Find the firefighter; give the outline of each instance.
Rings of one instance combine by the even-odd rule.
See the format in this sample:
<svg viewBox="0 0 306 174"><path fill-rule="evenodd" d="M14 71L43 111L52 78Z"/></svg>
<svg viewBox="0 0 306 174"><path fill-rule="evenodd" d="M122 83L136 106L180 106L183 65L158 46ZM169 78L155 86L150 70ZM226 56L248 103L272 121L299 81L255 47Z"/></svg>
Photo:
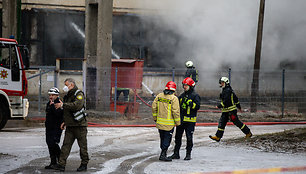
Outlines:
<svg viewBox="0 0 306 174"><path fill-rule="evenodd" d="M217 132L216 132L215 136L208 136L213 140L219 142L222 137L224 133L225 127L227 123L229 120L233 122L236 126L240 128L242 132L246 135L245 138L249 138L253 135L252 134L250 130L245 124L240 121L237 115L237 107L241 112L241 106L237 97L230 85L229 80L227 77L221 77L219 80L219 84L222 89L222 91L220 95L221 102L216 108L222 109L222 114L219 121L218 128Z"/></svg>
<svg viewBox="0 0 306 174"><path fill-rule="evenodd" d="M187 69L185 73L185 78L189 77L192 78L195 83L199 82L198 81L198 72L193 65L193 62L191 61L187 61L185 64L185 65Z"/></svg>
<svg viewBox="0 0 306 174"><path fill-rule="evenodd" d="M200 107L201 99L199 95L194 91L195 84L194 80L189 77L186 77L182 82L184 90L184 92L179 96L180 108L180 115L182 122L182 124L176 128L175 142L174 153L171 157L173 159L180 159L179 151L182 143L182 136L185 130L186 138L187 136L186 156L183 160L190 160L191 158L191 153L193 145L193 135L195 128L197 113Z"/></svg>
<svg viewBox="0 0 306 174"><path fill-rule="evenodd" d="M161 93L156 96L152 105L152 112L153 118L156 123L156 128L158 129L160 137L160 146L161 150L162 150L160 155L159 160L164 161L172 161L171 157L167 157L167 152L168 148L170 145L175 125L176 126L180 125L180 115L179 102L178 98L174 94L176 89L176 85L173 81L169 81L166 85L165 90Z"/></svg>
<svg viewBox="0 0 306 174"><path fill-rule="evenodd" d="M61 152L60 148L58 144L60 141L62 131L60 127L63 121L63 110L59 108L60 109L56 109L54 105L55 103L59 103L59 92L58 88L54 87L52 87L52 88L48 90L49 100L49 101L46 106L46 119L45 123L46 131L46 141L48 148L51 161L50 165L46 166L45 165L45 169L53 169L53 168L57 163Z"/></svg>
<svg viewBox="0 0 306 174"><path fill-rule="evenodd" d="M80 153L81 163L77 171L87 171L87 165L89 161L88 149L87 144L87 119L85 118L81 120L75 120L74 113L79 112L84 106L85 100L83 92L79 90L76 85L75 80L71 78L67 78L64 82L65 85L63 89L66 93L63 102L60 99L60 103L55 104L55 108L63 108L64 113L63 118L64 116L64 121L61 126L62 130L66 128L64 139L58 164L55 168L56 170L65 171L66 162L71 150L73 144L76 139L80 149Z"/></svg>

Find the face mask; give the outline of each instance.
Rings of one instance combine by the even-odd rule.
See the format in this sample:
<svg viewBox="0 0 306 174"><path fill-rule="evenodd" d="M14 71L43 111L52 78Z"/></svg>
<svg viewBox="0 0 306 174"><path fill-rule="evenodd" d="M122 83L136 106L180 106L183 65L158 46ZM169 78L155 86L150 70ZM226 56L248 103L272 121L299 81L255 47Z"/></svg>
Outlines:
<svg viewBox="0 0 306 174"><path fill-rule="evenodd" d="M65 85L63 88L64 93L65 92L68 92L69 90L68 86Z"/></svg>

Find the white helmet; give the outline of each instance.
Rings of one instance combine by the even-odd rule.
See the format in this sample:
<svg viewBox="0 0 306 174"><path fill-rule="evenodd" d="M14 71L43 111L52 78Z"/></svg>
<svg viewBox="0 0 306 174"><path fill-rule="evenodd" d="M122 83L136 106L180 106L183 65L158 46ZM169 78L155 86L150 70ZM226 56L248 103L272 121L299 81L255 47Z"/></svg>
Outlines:
<svg viewBox="0 0 306 174"><path fill-rule="evenodd" d="M186 67L188 68L193 67L193 62L191 61L187 61L185 64Z"/></svg>
<svg viewBox="0 0 306 174"><path fill-rule="evenodd" d="M48 94L52 94L59 95L59 89L55 87L53 87L48 90Z"/></svg>
<svg viewBox="0 0 306 174"><path fill-rule="evenodd" d="M221 77L219 80L220 87L224 87L225 85L229 85L229 79L226 77ZM221 82L224 82L226 84L223 86L221 86Z"/></svg>

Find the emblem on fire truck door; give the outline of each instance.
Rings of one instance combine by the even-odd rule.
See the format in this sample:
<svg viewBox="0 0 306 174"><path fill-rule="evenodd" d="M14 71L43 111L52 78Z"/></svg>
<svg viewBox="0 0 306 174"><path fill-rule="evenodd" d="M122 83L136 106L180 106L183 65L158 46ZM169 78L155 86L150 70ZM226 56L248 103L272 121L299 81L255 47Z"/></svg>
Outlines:
<svg viewBox="0 0 306 174"><path fill-rule="evenodd" d="M8 72L7 71L3 69L0 73L0 78L5 79L7 78L8 74Z"/></svg>

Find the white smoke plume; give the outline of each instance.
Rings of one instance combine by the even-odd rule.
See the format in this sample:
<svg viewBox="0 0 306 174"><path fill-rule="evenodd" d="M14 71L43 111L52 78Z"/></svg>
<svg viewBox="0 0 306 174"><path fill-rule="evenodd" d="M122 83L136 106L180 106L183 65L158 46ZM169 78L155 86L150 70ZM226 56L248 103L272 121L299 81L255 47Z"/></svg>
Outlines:
<svg viewBox="0 0 306 174"><path fill-rule="evenodd" d="M143 20L150 21L156 25L174 33L180 36L180 42L174 44L173 52L174 56L172 58L177 65L184 65L185 61L190 59L194 61L197 68L201 70L216 69L223 67L232 67L232 69L252 69L254 61L259 7L259 0L159 0L142 0L141 5L148 13L142 14ZM302 69L306 69L305 64L300 64L306 60L306 13L305 9L306 5L306 0L266 0L264 24L264 31L262 48L261 69L280 69L283 62L294 63L294 68ZM154 35L151 39L155 42L154 46L158 47L160 42L174 42L171 40L163 40Z"/></svg>

